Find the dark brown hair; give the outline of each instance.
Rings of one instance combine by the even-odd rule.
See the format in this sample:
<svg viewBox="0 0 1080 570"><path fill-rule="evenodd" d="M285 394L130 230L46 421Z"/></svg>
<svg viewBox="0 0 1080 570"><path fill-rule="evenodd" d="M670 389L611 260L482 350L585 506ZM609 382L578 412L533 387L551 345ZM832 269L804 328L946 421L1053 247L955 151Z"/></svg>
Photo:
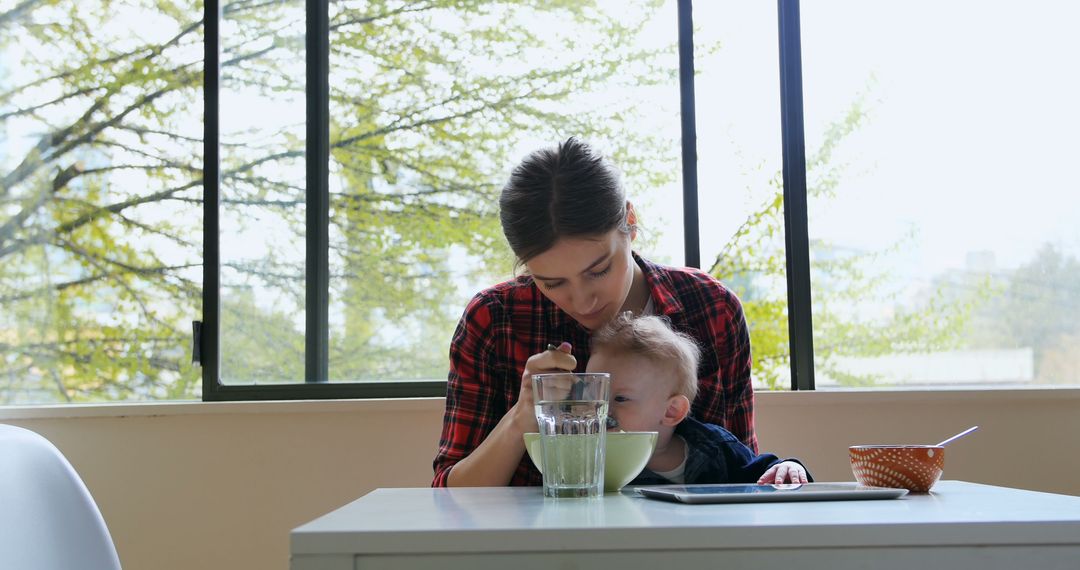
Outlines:
<svg viewBox="0 0 1080 570"><path fill-rule="evenodd" d="M698 389L697 370L701 351L694 339L687 334L673 330L667 318L653 315L635 317L629 312L624 312L593 334L591 341L591 351L594 356L602 352L612 355L636 355L658 364L671 367L674 391L687 397L690 402L694 402Z"/></svg>
<svg viewBox="0 0 1080 570"><path fill-rule="evenodd" d="M619 173L612 163L579 139L572 137L555 147L543 148L528 155L512 172L509 180L502 190L500 200L500 218L504 234L520 264L551 248L561 237L585 237L602 235L615 228L626 227L626 199Z"/></svg>

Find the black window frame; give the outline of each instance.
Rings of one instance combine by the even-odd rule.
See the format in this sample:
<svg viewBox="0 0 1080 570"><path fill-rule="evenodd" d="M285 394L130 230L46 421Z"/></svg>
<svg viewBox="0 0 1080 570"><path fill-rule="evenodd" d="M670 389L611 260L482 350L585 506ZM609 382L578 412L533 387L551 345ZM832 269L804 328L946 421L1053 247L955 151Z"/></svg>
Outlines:
<svg viewBox="0 0 1080 570"><path fill-rule="evenodd" d="M202 368L202 396L204 401L438 397L445 396L446 381L328 382L329 319L329 57L328 0L306 0L306 102L307 106L306 179L307 227L305 373L303 384L223 384L220 377L220 160L219 145L220 33L221 3L217 0L204 1L204 266L203 319L196 329L196 352ZM786 262L792 390L814 389L803 106L799 0L778 0L779 57ZM685 265L700 268L692 0L677 0Z"/></svg>

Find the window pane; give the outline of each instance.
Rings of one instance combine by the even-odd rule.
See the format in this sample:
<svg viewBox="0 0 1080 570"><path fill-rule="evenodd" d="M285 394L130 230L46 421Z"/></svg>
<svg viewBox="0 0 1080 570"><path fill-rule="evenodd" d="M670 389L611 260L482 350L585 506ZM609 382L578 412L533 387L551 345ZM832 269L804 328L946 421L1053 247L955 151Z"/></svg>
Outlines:
<svg viewBox="0 0 1080 570"><path fill-rule="evenodd" d="M179 1L166 13L149 1L108 2L88 0L77 2L8 2L0 4L0 356L0 404L192 398L200 391L200 370L191 366L191 322L201 315L202 6Z"/></svg>
<svg viewBox="0 0 1080 570"><path fill-rule="evenodd" d="M1067 173L1080 150L1075 134L1080 128L1080 82L1073 70L1079 43L1070 24L1080 17L1080 7L1068 2L990 3L973 1L960 2L870 3L850 1L804 5L803 21L816 367L819 386L1016 385L1079 384L1080 377L1080 187Z"/></svg>
<svg viewBox="0 0 1080 570"><path fill-rule="evenodd" d="M671 234L681 241L681 212L659 207L679 202L678 98L676 41L677 21L674 2L473 2L396 7L379 2L343 1L330 4L331 238L330 377L336 381L446 378L449 340L468 299L481 288L513 275L513 264L498 223L496 198L512 166L530 151L576 134L594 143L622 167L631 198L641 210L649 238L637 246L659 260L682 262L681 246L658 248Z"/></svg>
<svg viewBox="0 0 1080 570"><path fill-rule="evenodd" d="M221 19L220 118L221 191L220 222L221 287L220 292L220 378L224 384L303 382L305 349L306 186L305 7L303 0L277 2L241 1L225 3Z"/></svg>
<svg viewBox="0 0 1080 570"><path fill-rule="evenodd" d="M782 186L782 172L776 3L761 2L704 2L694 4L699 73L696 79L699 193L702 265L737 293L743 304L750 329L754 358L754 386L759 389L785 389L790 387L790 353L788 335L786 278Z"/></svg>

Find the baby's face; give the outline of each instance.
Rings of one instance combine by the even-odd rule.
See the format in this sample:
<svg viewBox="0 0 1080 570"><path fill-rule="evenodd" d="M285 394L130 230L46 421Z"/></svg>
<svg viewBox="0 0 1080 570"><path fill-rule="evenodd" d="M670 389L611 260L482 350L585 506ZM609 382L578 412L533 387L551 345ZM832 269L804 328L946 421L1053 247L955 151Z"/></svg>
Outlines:
<svg viewBox="0 0 1080 570"><path fill-rule="evenodd" d="M609 355L601 352L591 355L587 368L587 372L608 372L611 376L611 395L609 414L618 420L620 429L627 431L660 431L669 400L673 393L673 376L671 368L659 365L645 358L634 355Z"/></svg>

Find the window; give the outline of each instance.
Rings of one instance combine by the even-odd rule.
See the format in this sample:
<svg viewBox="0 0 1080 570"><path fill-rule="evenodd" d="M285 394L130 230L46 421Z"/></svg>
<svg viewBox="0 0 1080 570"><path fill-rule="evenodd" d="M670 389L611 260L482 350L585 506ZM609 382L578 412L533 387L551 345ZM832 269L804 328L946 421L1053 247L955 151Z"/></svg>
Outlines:
<svg viewBox="0 0 1080 570"><path fill-rule="evenodd" d="M1067 24L1080 15L1080 8L1065 2L1038 2L1019 5L968 1L947 3L910 2L899 5L840 2L806 4L803 22L808 194L816 381L819 388L835 386L1080 385L1080 191L1068 172L1080 150L1075 134L1080 128L1080 82L1070 70L1079 43Z"/></svg>
<svg viewBox="0 0 1080 570"><path fill-rule="evenodd" d="M788 299L786 281L782 183L781 128L777 96L779 92L777 7L775 3L698 2L694 7L696 20L701 23L693 38L700 54L695 59L697 96L699 204L702 219L701 234L702 267L733 289L742 302L751 330L754 361L754 389L781 389L790 385L790 357L787 316Z"/></svg>
<svg viewBox="0 0 1080 570"><path fill-rule="evenodd" d="M130 400L421 396L442 394L451 332L472 293L514 272L497 220L497 195L508 170L529 150L582 133L623 167L629 194L643 219L637 249L660 263L695 260L738 292L748 313L758 389L873 386L1080 384L1080 240L1076 183L1064 175L1077 149L1079 85L1066 70L1077 45L1063 27L1077 9L1064 2L1027 3L1022 11L985 3L870 5L858 2L818 3L719 3L666 0L395 2L297 0L188 3L89 1L63 4L0 1L0 404ZM692 40L695 57L679 59Z"/></svg>
<svg viewBox="0 0 1080 570"><path fill-rule="evenodd" d="M539 3L501 2L407 4L346 1L329 3L227 4L220 17L219 80L219 116L221 166L217 206L206 217L217 218L220 249L220 298L219 329L207 318L206 351L211 361L204 398L243 398L440 395L444 389L450 337L465 304L478 289L513 275L513 260L504 243L497 217L497 195L509 168L534 147L583 132L624 168L631 196L646 216L644 248L664 249L664 260L682 262L682 248L655 245L681 236L679 223L665 211L648 218L654 204L679 204L680 177L668 167L679 160L677 20L674 2ZM309 83L312 73L329 81Z"/></svg>
<svg viewBox="0 0 1080 570"><path fill-rule="evenodd" d="M172 3L175 9L166 13L154 2L103 2L90 0L76 3L0 3L0 356L0 404L189 398L199 390L200 369L191 365L191 316L201 314L202 99L201 95L203 30L196 4Z"/></svg>
<svg viewBox="0 0 1080 570"><path fill-rule="evenodd" d="M307 216L305 141L307 131L305 109L305 6L303 0L281 2L231 2L222 4L219 20L220 54L218 100L220 171L217 239L220 251L220 342L219 359L221 376L232 381L270 383L295 382L304 378L305 324L304 288Z"/></svg>

